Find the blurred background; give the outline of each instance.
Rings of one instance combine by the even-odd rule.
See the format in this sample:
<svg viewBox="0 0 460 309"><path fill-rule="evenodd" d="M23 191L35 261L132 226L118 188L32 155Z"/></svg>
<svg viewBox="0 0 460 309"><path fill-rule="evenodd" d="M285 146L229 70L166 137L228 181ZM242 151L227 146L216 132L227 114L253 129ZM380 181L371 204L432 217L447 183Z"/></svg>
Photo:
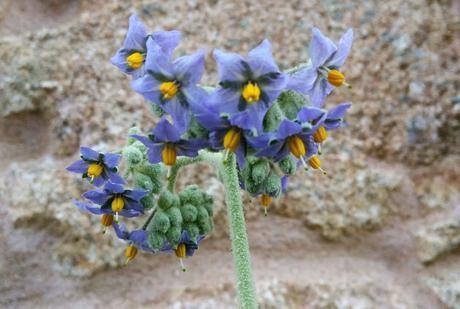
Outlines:
<svg viewBox="0 0 460 309"><path fill-rule="evenodd" d="M275 202L266 218L257 201L245 196L245 207L257 290L262 308L460 308L460 4L458 0L378 1L298 0L228 1L214 0L157 1L0 0L0 299L0 308L100 308L113 307L232 308L236 306L232 263L222 188L211 169L203 165L184 169L179 185L198 184L216 197L215 229L211 237L204 241L193 258L187 260L188 270L183 274L175 256L141 254L126 267L121 267L125 245L110 235L103 235L97 220L77 210L70 202L90 186L63 170L78 157L79 144L114 150L124 145L128 128L136 124L146 131L152 128L155 122L141 96L130 89L129 79L109 63L110 56L122 45L130 13L137 13L151 30L178 29L184 33L177 55L203 47L208 49L205 83L216 83L216 69L210 54L214 46L244 54L264 38L272 40L274 54L281 68L285 69L307 60L312 26L316 26L336 41L349 26L355 30L355 37L352 53L342 70L354 89L337 89L326 103L328 108L339 102L352 100L353 106L347 117L348 128L333 132L324 147L323 165L330 175L299 171L290 184L287 194Z"/></svg>

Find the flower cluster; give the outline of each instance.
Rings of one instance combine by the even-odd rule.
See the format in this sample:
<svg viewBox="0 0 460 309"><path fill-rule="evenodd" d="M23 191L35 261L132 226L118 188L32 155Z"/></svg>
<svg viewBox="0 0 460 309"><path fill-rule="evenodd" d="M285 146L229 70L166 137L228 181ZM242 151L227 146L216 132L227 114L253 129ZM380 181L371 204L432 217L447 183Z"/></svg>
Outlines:
<svg viewBox="0 0 460 309"><path fill-rule="evenodd" d="M180 259L191 256L201 241L212 229L212 198L195 187L190 187L177 194L171 188L163 189L163 181L172 181L171 169L175 168L179 157L197 158L203 151L222 152L222 160L226 161L235 155L241 188L254 196L258 196L265 212L270 204L286 190L288 179L300 167L324 172L320 158L321 147L331 130L341 128L345 113L351 106L350 102L341 103L328 110L324 108L326 98L336 87L349 86L341 69L351 48L353 31L347 30L337 45L315 28L309 50L311 61L286 72L281 71L273 58L270 40L264 40L245 56L216 49L212 52L218 68L218 82L216 87L205 87L199 84L203 74L206 52L201 49L191 54L175 58L174 51L181 41L181 34L177 31L162 31L149 33L136 16L130 16L127 35L123 45L110 60L122 71L132 77L131 88L144 97L162 119L146 136L134 127L129 133L128 145L118 154L99 153L86 147L81 147L81 159L68 167L69 171L78 173L99 188L82 194L87 201L74 201L79 208L96 215L101 215L101 222L105 227L113 226L118 237L129 243L125 253L128 261L136 256L138 249L149 252L175 252ZM124 223L119 223L119 216L127 218L142 216L146 211L152 211L141 229L129 231ZM118 173L118 163L122 156L124 164L125 180ZM135 189L124 188L127 183L132 183ZM164 166L168 172L166 178L163 174Z"/></svg>

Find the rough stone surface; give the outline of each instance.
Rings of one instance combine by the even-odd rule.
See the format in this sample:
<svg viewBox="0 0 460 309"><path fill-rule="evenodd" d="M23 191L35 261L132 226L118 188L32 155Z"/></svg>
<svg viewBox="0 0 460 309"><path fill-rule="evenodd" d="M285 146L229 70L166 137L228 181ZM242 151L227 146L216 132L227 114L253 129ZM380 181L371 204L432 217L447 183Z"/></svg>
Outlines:
<svg viewBox="0 0 460 309"><path fill-rule="evenodd" d="M454 250L460 247L460 217L449 220L441 221L425 227L422 227L415 235L417 243L418 255L422 262L432 262L439 256L443 254Z"/></svg>
<svg viewBox="0 0 460 309"><path fill-rule="evenodd" d="M266 308L292 307L333 308L459 308L458 221L460 174L460 70L458 63L460 51L459 1L316 1L261 1L257 2L206 0L156 2L144 0L128 1L45 1L0 0L0 231L0 308L62 308L64 299L66 308L99 307L169 307L186 308L235 307L235 295L223 189L211 168L200 165L182 171L177 188L196 183L215 196L215 231L202 245L194 258L187 260L188 272L181 273L175 257L166 255L140 255L129 267L112 269L121 264L124 245L108 233L102 236L97 219L81 213L70 202L89 187L62 169L76 158L79 145L90 145L101 149L116 150L124 145L128 129L135 125L147 132L156 121L141 97L130 89L128 80L109 63L109 59L123 41L129 14L136 11L152 30L178 28L185 35L177 55L203 47L208 48L204 84L216 82L216 69L210 53L214 47L244 53L265 37L272 39L274 54L282 70L306 60L311 28L314 24L336 40L347 27L355 28L355 40L352 53L343 70L354 90L339 89L330 97L327 108L338 102L353 100L347 128L333 133L324 146L323 165L329 175L299 171L291 180L287 194L275 202L265 218L257 201L246 195L244 199L255 276L261 303Z"/></svg>

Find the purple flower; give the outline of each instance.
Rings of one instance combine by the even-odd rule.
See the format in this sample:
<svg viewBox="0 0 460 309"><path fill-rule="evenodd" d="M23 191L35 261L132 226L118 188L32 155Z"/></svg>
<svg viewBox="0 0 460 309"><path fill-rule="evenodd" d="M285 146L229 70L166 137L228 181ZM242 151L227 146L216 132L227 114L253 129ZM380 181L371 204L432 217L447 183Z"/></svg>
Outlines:
<svg viewBox="0 0 460 309"><path fill-rule="evenodd" d="M161 251L166 252L171 252L169 253L175 252L178 257L181 258L186 256L189 257L193 256L194 252L198 249L199 243L206 237L202 235L198 235L195 239L191 239L187 231L183 230L181 234L181 236L179 240L179 244L176 249L166 241L165 242L161 250ZM178 251L181 246L184 246L185 251L184 249L185 256L180 256L180 252L178 252Z"/></svg>
<svg viewBox="0 0 460 309"><path fill-rule="evenodd" d="M342 124L344 115L346 111L350 108L351 104L350 102L346 102L340 104L328 111L313 107L305 107L300 110L297 116L298 121L302 123L309 123L311 126L308 132L313 134L313 139L315 143L320 144L327 138L327 131L333 129L339 128Z"/></svg>
<svg viewBox="0 0 460 309"><path fill-rule="evenodd" d="M124 240L142 250L148 252L155 253L155 251L149 246L147 238L147 232L143 229L135 230L131 232L128 231L125 224L118 224L114 221L113 226L116 234L118 238Z"/></svg>
<svg viewBox="0 0 460 309"><path fill-rule="evenodd" d="M92 190L84 193L83 197L96 204L101 206L100 209L100 213L120 215L130 217L144 213L144 207L141 203L141 199L147 195L147 191L135 189L125 189L123 185L109 182L105 185L103 190ZM95 213L97 211L89 208L85 207L87 211Z"/></svg>
<svg viewBox="0 0 460 309"><path fill-rule="evenodd" d="M73 203L80 209L91 214L97 215L101 215L108 214L113 215L113 211L109 208L102 208L99 206L95 206L94 204L77 200L73 200ZM122 216L128 218L134 217L138 216L142 214L142 212L132 209L123 209L118 213Z"/></svg>
<svg viewBox="0 0 460 309"><path fill-rule="evenodd" d="M238 124L241 128L252 130L262 131L262 121L267 111L285 87L287 80L285 74L281 73L272 56L271 45L268 40L264 40L261 44L249 52L247 58L234 53L226 53L216 49L214 52L214 57L217 63L220 83L220 87L213 94L210 99L211 105L219 105L219 110L230 115L233 121Z"/></svg>
<svg viewBox="0 0 460 309"><path fill-rule="evenodd" d="M205 51L202 49L189 56L183 56L171 61L171 53L166 52L156 43L154 39L148 39L147 44L147 55L145 67L146 73L143 77L132 82L132 88L136 91L155 104L159 105L163 110L171 115L175 125L181 129L186 129L189 123L191 115L190 110L194 105L201 104L207 99L207 95L206 91L196 85L202 77L204 69L204 61Z"/></svg>
<svg viewBox="0 0 460 309"><path fill-rule="evenodd" d="M255 138L250 141L253 147L260 150L256 152L256 156L263 157L272 157L276 162L291 154L298 159L305 165L304 157L309 158L313 156L317 153L317 147L313 140L311 133L303 128L302 125L297 122L286 119L281 122L277 133L270 132Z"/></svg>
<svg viewBox="0 0 460 309"><path fill-rule="evenodd" d="M313 37L310 45L309 52L312 64L296 72L290 77L287 88L295 90L309 96L313 105L318 106L323 106L326 96L330 94L333 89L341 85L348 85L345 81L345 77L339 70L344 63L350 51L353 38L353 33L352 29L347 30L340 40L337 46L328 38L323 35L318 28L313 28Z"/></svg>
<svg viewBox="0 0 460 309"><path fill-rule="evenodd" d="M110 153L100 153L91 149L88 147L80 147L81 159L75 162L66 168L68 171L81 174L83 178L86 178L98 188L110 180L111 182L123 184L126 182L117 173L117 165L122 155Z"/></svg>
<svg viewBox="0 0 460 309"><path fill-rule="evenodd" d="M247 149L247 138L253 135L247 130L245 130L240 126L231 118L225 113L221 113L216 109L219 107L214 105L210 106L204 104L194 110L194 116L201 125L209 131L209 141L212 148L218 150L224 149L235 153L239 167L242 168L245 164L245 160Z"/></svg>
<svg viewBox="0 0 460 309"><path fill-rule="evenodd" d="M132 135L132 137L137 139L143 143L148 149L148 158L151 164L162 162L168 166L172 166L175 164L177 156L197 157L198 151L208 146L208 142L200 139L192 139L186 140L181 137L184 131L180 130L173 125L164 117L163 117L152 132L152 134L147 137L138 135Z"/></svg>
<svg viewBox="0 0 460 309"><path fill-rule="evenodd" d="M180 32L176 31L165 31L155 32L150 35L147 34L145 27L142 22L138 19L136 15L132 15L129 19L129 25L127 34L122 49L121 47L111 59L112 63L125 73L131 75L136 79L142 77L144 74L144 66L147 49L146 43L149 36L161 47L166 54L171 54L174 49L180 41Z"/></svg>

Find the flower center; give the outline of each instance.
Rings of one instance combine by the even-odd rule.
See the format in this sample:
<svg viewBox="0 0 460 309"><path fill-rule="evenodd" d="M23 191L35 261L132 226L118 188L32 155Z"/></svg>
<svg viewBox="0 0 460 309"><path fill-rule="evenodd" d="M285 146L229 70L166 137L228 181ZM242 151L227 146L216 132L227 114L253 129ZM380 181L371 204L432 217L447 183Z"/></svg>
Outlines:
<svg viewBox="0 0 460 309"><path fill-rule="evenodd" d="M124 264L127 264L136 257L138 251L137 247L132 244L128 246L125 251L126 263Z"/></svg>
<svg viewBox="0 0 460 309"><path fill-rule="evenodd" d="M176 161L177 154L175 146L172 144L167 143L163 149L162 152L162 160L164 164L168 166L172 166L175 165Z"/></svg>
<svg viewBox="0 0 460 309"><path fill-rule="evenodd" d="M112 214L103 214L101 217L101 224L106 227L111 226L113 221L113 219L114 219Z"/></svg>
<svg viewBox="0 0 460 309"><path fill-rule="evenodd" d="M233 152L237 149L241 142L241 133L239 129L235 128L232 128L225 134L223 144L224 148Z"/></svg>
<svg viewBox="0 0 460 309"><path fill-rule="evenodd" d="M339 87L344 84L345 80L345 76L339 71L335 69L331 70L329 70L327 75L327 79L329 83L336 87Z"/></svg>
<svg viewBox="0 0 460 309"><path fill-rule="evenodd" d="M103 171L103 166L99 163L91 163L88 167L87 173L88 177L89 177L92 179L101 175Z"/></svg>
<svg viewBox="0 0 460 309"><path fill-rule="evenodd" d="M287 141L287 145L290 151L295 157L299 159L306 155L306 149L304 143L301 138L296 135L293 136L290 136Z"/></svg>
<svg viewBox="0 0 460 309"><path fill-rule="evenodd" d="M321 143L325 141L327 137L327 132L324 126L320 126L313 135L313 138L316 143Z"/></svg>
<svg viewBox="0 0 460 309"><path fill-rule="evenodd" d="M134 52L126 58L128 65L131 69L136 69L140 68L143 64L144 60L144 56L140 53L138 52Z"/></svg>
<svg viewBox="0 0 460 309"><path fill-rule="evenodd" d="M117 213L121 211L124 207L124 201L123 197L119 196L117 196L112 200L111 204L111 208L113 212Z"/></svg>
<svg viewBox="0 0 460 309"><path fill-rule="evenodd" d="M163 96L164 99L168 100L174 97L178 91L178 84L174 81L169 81L167 82L163 82L160 86L160 91Z"/></svg>
<svg viewBox="0 0 460 309"><path fill-rule="evenodd" d="M243 98L245 99L247 103L251 104L255 102L259 101L260 96L261 92L260 89L256 83L252 83L250 80L245 86L243 89L242 94Z"/></svg>
<svg viewBox="0 0 460 309"><path fill-rule="evenodd" d="M185 243L182 243L178 245L175 251L176 256L179 258L185 258L186 254L186 247Z"/></svg>

